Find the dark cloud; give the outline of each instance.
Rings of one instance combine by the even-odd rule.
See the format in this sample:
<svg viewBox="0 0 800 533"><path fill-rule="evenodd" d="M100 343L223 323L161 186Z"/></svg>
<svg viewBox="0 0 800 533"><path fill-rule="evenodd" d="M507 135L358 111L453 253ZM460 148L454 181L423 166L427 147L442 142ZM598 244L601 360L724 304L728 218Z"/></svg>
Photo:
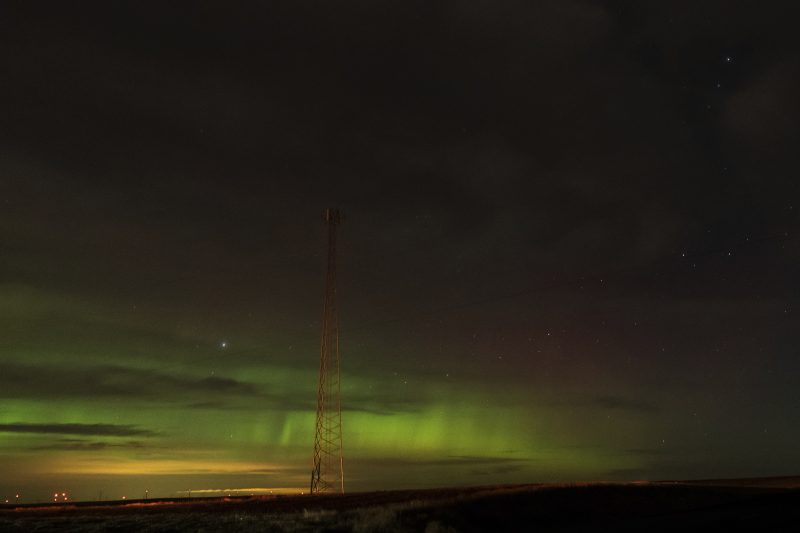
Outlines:
<svg viewBox="0 0 800 533"><path fill-rule="evenodd" d="M23 399L35 398L85 400L101 398L128 401L139 401L159 404L176 403L195 397L211 397L215 399L185 404L189 409L232 410L248 411L266 409L312 411L316 409L315 394L309 385L294 389L281 387L281 391L270 391L270 386L216 376L193 378L151 370L111 366L61 368L51 365L45 367L0 363L0 397ZM431 401L427 394L410 394L406 391L386 390L367 395L357 392L346 395L343 411L363 412L386 416L402 413L418 412Z"/></svg>
<svg viewBox="0 0 800 533"><path fill-rule="evenodd" d="M255 390L253 386L230 378L213 377L209 377L196 381L197 385L199 388L215 392L238 394L252 394Z"/></svg>
<svg viewBox="0 0 800 533"><path fill-rule="evenodd" d="M551 405L584 408L625 412L634 414L653 415L661 413L661 408L656 404L646 400L638 398L608 395L599 395L587 397L582 397L579 395L570 399L561 398L556 400L552 400Z"/></svg>
<svg viewBox="0 0 800 533"><path fill-rule="evenodd" d="M437 458L426 458L408 459L386 458L374 461L382 467L425 468L438 468L461 471L473 476L494 476L520 472L532 468L534 461L528 458L500 456L448 456ZM366 466L370 465L370 461L366 461ZM365 465L359 464L359 468Z"/></svg>
<svg viewBox="0 0 800 533"><path fill-rule="evenodd" d="M604 409L617 410L642 413L645 414L655 414L661 411L659 407L652 403L638 399L620 397L616 396L596 396L590 400L590 404Z"/></svg>
<svg viewBox="0 0 800 533"><path fill-rule="evenodd" d="M519 457L507 456L450 456L450 464L484 466L498 468L520 468L526 464L530 463L532 459L520 459Z"/></svg>
<svg viewBox="0 0 800 533"><path fill-rule="evenodd" d="M7 274L39 283L97 285L131 296L146 287L207 305L217 301L258 301L256 287L292 306L285 289L303 290L315 259L296 245L310 235L308 227L291 216L315 214L315 206L338 200L351 214L351 272L363 288L401 301L416 277L430 290L441 291L431 277L458 267L478 270L502 262L585 273L597 268L623 265L641 268L682 248L707 246L697 226L718 225L733 235L731 210L761 211L761 205L744 206L734 198L753 190L748 178L731 167L723 177L718 164L734 128L745 141L726 151L744 155L764 139L752 122L791 124L791 68L769 76L770 65L791 62L793 48L766 28L797 9L778 4L751 17L750 10L710 1L701 11L726 15L703 18L689 2L660 7L624 2L555 1L505 4L473 1L376 7L348 1L334 9L300 3L273 3L221 12L211 4L195 5L190 18L170 8L123 3L111 10L99 3L82 15L58 8L45 17L21 5L9 10L7 33L17 46L6 58L15 84L3 85L8 100L37 104L11 106L6 145L18 180L15 198L37 195L33 212L23 200L8 235L17 248ZM772 215L751 225L750 232L771 232L779 222ZM385 263L399 249L412 249L402 270ZM45 214L58 223L39 232L32 220ZM451 290L464 293L467 284L450 278ZM135 164L121 164L119 154L136 154ZM738 56L736 66L722 65L726 53ZM351 309L367 314L369 302L356 302ZM787 140L780 128L770 127L771 135ZM46 260L70 255L70 262ZM487 291L497 288L483 276Z"/></svg>
<svg viewBox="0 0 800 533"><path fill-rule="evenodd" d="M379 391L372 394L357 393L344 396L342 409L346 411L363 412L385 416L399 414L418 413L430 404L431 399L429 394L420 394L397 391Z"/></svg>
<svg viewBox="0 0 800 533"><path fill-rule="evenodd" d="M631 448L627 449L621 450L622 453L628 454L636 456L662 456L671 453L670 450L666 450L663 448Z"/></svg>
<svg viewBox="0 0 800 533"><path fill-rule="evenodd" d="M414 396L407 394L383 391L368 395L360 393L349 393L345 394L342 406L342 412L360 412L383 416L390 416L398 414L419 413L429 404L430 398L426 395L420 395ZM262 394L256 399L260 401L244 403L233 399L199 402L186 405L189 409L212 410L260 410L266 408L286 410L311 411L316 411L316 402L312 392L304 389L299 391L288 391L282 394Z"/></svg>
<svg viewBox="0 0 800 533"><path fill-rule="evenodd" d="M111 449L137 450L153 447L140 441L111 442L101 441L92 441L76 439L59 439L50 443L27 448L28 450L45 451L81 451L96 452Z"/></svg>
<svg viewBox="0 0 800 533"><path fill-rule="evenodd" d="M159 434L150 430L131 425L99 424L70 424L64 423L46 424L24 423L10 423L6 424L0 424L0 432L15 433L52 434L97 436L132 437L153 437Z"/></svg>
<svg viewBox="0 0 800 533"><path fill-rule="evenodd" d="M239 409L239 406L231 403L227 403L223 401L208 401L206 402L198 402L186 405L185 407L189 409L197 409L204 410L202 409L219 410L230 410Z"/></svg>
<svg viewBox="0 0 800 533"><path fill-rule="evenodd" d="M516 464L512 464L496 466L488 468L478 468L470 470L470 474L478 476L499 476L509 474L526 470L528 467L526 464L518 463Z"/></svg>
<svg viewBox="0 0 800 533"><path fill-rule="evenodd" d="M378 459L382 464L402 466L402 465L415 466L431 466L435 467L442 466L475 467L498 467L530 463L532 459L509 456L469 456L448 455L446 456L429 458L399 458L395 457Z"/></svg>
<svg viewBox="0 0 800 533"><path fill-rule="evenodd" d="M254 385L227 378L212 377L206 378L194 378L172 375L158 371L117 366L60 368L52 366L44 367L10 364L2 364L2 373L0 379L2 390L0 394L7 398L84 398L88 399L100 397L134 400L167 401L188 395L207 394L221 394L242 397L258 397L258 390Z"/></svg>
<svg viewBox="0 0 800 533"><path fill-rule="evenodd" d="M771 167L783 166L788 163L797 164L797 159L789 148L796 145L800 136L800 129L794 119L800 114L800 106L790 95L796 94L800 89L800 64L793 58L766 67L761 75L745 84L734 93L726 104L723 117L726 133L730 137L732 152L734 148L751 147L754 153ZM793 158L786 162L785 157Z"/></svg>

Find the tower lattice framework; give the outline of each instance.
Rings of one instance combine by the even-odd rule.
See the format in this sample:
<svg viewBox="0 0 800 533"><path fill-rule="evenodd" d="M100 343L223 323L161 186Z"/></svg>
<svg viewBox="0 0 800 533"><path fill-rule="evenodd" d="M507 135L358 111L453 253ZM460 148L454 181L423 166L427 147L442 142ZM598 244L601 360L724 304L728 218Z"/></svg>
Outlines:
<svg viewBox="0 0 800 533"><path fill-rule="evenodd" d="M338 209L326 209L324 216L328 229L328 251L326 283L322 324L319 379L317 399L316 426L310 490L312 494L326 492L344 492L343 451L340 388L341 384L338 319L336 301L336 245L337 227L342 222Z"/></svg>

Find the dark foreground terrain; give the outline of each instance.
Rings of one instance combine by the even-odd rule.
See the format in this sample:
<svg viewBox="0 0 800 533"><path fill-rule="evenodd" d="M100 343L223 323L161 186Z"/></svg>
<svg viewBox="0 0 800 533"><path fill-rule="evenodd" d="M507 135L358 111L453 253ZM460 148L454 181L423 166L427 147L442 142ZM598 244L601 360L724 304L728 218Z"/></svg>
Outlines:
<svg viewBox="0 0 800 533"><path fill-rule="evenodd" d="M333 531L444 532L507 531L762 531L795 530L800 521L800 478L775 478L767 480L730 480L726 481L504 486L362 493L339 496L298 496L116 502L73 504L66 506L0 506L0 531L21 532L55 531L172 532L198 531L275 532Z"/></svg>

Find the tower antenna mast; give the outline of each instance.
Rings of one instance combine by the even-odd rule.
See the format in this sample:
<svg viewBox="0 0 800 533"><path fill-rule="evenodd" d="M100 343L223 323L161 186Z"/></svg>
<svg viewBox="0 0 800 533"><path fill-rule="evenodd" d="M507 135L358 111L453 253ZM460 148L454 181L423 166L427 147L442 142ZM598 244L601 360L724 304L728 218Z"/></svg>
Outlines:
<svg viewBox="0 0 800 533"><path fill-rule="evenodd" d="M327 268L322 325L319 378L317 398L316 425L314 444L313 466L310 489L310 493L337 492L344 493L343 455L340 389L341 378L340 369L338 318L336 302L336 241L337 227L342 221L339 209L325 209L324 219L328 228L328 249Z"/></svg>

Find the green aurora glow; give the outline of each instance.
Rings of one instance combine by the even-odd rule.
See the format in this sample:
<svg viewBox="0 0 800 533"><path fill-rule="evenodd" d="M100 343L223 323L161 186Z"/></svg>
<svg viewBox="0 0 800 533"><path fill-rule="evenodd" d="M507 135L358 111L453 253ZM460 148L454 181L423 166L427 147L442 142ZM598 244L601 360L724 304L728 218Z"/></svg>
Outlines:
<svg viewBox="0 0 800 533"><path fill-rule="evenodd" d="M290 348L279 340L241 348L220 346L218 341L144 329L132 316L85 300L72 303L66 296L49 294L19 286L3 286L0 313L7 335L0 430L3 434L1 459L6 493L26 488L39 499L56 490L69 490L74 498L92 498L102 489L107 496L138 493L149 487L152 495L167 495L178 490L242 487L305 487L312 443L317 362L313 334ZM571 479L607 476L610 470L640 468L642 460L605 449L576 447L581 432L568 430L579 425L580 409L551 407L544 397L539 407L524 385L498 389L459 376L459 372L433 373L430 368L418 373L398 365L402 375L379 370L361 374L351 371L347 360L365 360L368 356L345 350L343 399L348 487L353 490L379 488L389 479L394 487L538 479ZM621 416L615 424L619 434L629 434L640 415L634 413ZM121 434L92 433L97 423L116 429Z"/></svg>

